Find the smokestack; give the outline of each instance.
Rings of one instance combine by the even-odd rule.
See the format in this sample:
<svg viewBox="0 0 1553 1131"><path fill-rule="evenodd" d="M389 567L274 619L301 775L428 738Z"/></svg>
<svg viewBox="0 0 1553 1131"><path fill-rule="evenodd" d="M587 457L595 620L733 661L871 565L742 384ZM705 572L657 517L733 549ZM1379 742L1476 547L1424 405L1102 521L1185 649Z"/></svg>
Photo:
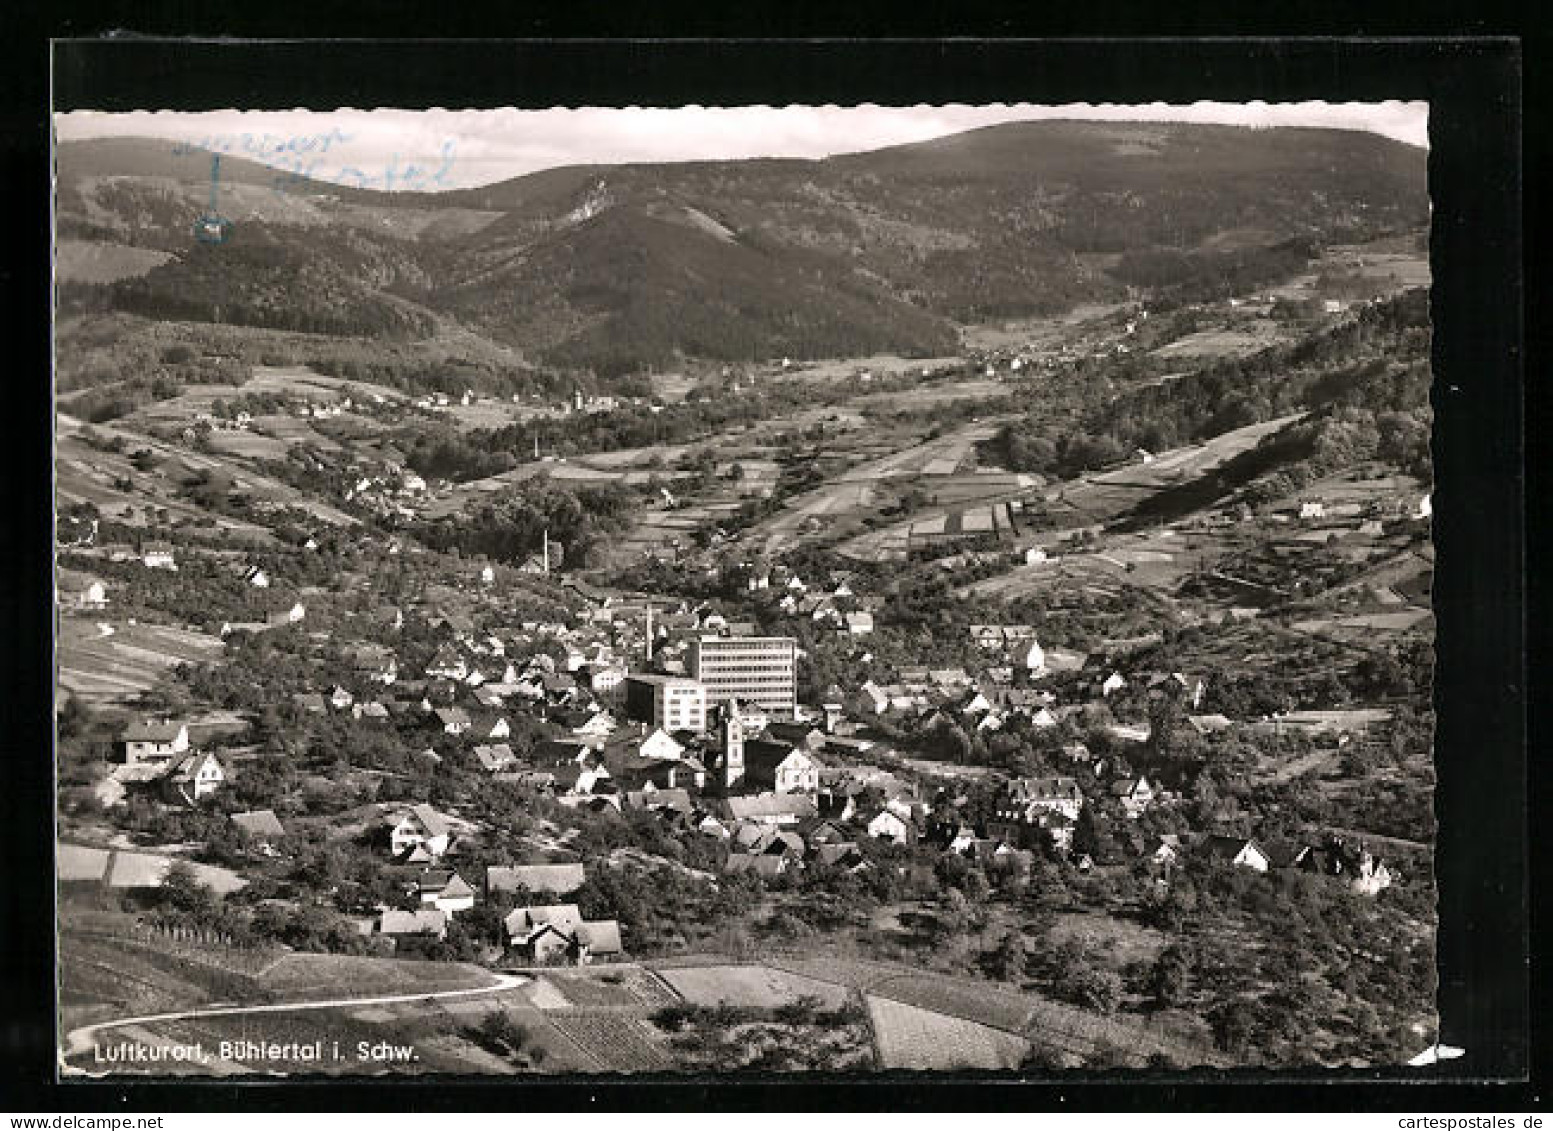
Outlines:
<svg viewBox="0 0 1553 1131"><path fill-rule="evenodd" d="M646 608L646 642L645 646L646 656L646 662L650 665L653 654L653 639L652 606L648 601Z"/></svg>
<svg viewBox="0 0 1553 1131"><path fill-rule="evenodd" d="M543 543L542 552L543 569L545 574L548 575L550 571L548 547L548 527L543 529L542 539Z"/></svg>

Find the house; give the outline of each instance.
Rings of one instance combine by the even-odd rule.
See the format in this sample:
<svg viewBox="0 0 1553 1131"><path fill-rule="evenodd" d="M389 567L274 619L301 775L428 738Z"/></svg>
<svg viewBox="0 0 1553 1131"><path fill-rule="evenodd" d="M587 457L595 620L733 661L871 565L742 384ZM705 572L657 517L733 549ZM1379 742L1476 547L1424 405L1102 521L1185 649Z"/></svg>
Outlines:
<svg viewBox="0 0 1553 1131"><path fill-rule="evenodd" d="M389 718L389 710L382 702L374 701L355 705L352 710L353 718L360 719L385 720Z"/></svg>
<svg viewBox="0 0 1553 1131"><path fill-rule="evenodd" d="M883 808L864 818L864 827L870 837L892 841L897 844L904 845L911 843L915 838L913 826L896 812L888 808Z"/></svg>
<svg viewBox="0 0 1553 1131"><path fill-rule="evenodd" d="M460 911L472 909L475 901L475 890L454 870L429 870L417 878L416 888L421 905L431 905L451 918Z"/></svg>
<svg viewBox="0 0 1553 1131"><path fill-rule="evenodd" d="M316 692L295 693L292 698L297 708L305 713L314 714L327 714L327 704L323 696Z"/></svg>
<svg viewBox="0 0 1553 1131"><path fill-rule="evenodd" d="M137 765L149 762L164 762L188 751L190 743L186 724L169 720L158 721L142 720L129 725L119 736L125 765Z"/></svg>
<svg viewBox="0 0 1553 1131"><path fill-rule="evenodd" d="M1108 697L1114 693L1119 691L1127 686L1127 680L1118 672L1112 671L1106 679L1101 683L1101 690L1102 696Z"/></svg>
<svg viewBox="0 0 1553 1131"><path fill-rule="evenodd" d="M1323 501L1302 501L1299 510L1299 519L1320 519L1325 517L1325 509Z"/></svg>
<svg viewBox="0 0 1553 1131"><path fill-rule="evenodd" d="M615 731L617 724L612 714L606 710L595 710L585 721L571 729L571 733L585 739L605 740Z"/></svg>
<svg viewBox="0 0 1553 1131"><path fill-rule="evenodd" d="M391 855L397 859L413 853L416 849L433 858L439 857L446 852L451 842L451 828L448 819L427 804L417 804L402 812L388 824Z"/></svg>
<svg viewBox="0 0 1553 1131"><path fill-rule="evenodd" d="M935 669L928 672L928 681L941 689L968 686L974 682L964 668Z"/></svg>
<svg viewBox="0 0 1553 1131"><path fill-rule="evenodd" d="M148 568L177 571L178 567L176 563L173 547L165 542L150 542L143 547L141 560L144 566Z"/></svg>
<svg viewBox="0 0 1553 1131"><path fill-rule="evenodd" d="M558 766L552 772L554 787L559 795L575 797L589 797L597 793L603 793L613 789L612 775L606 767L585 762L579 762Z"/></svg>
<svg viewBox="0 0 1553 1131"><path fill-rule="evenodd" d="M106 586L101 579L61 569L57 577L58 602L61 608L70 608L82 611L97 611L106 608L108 602Z"/></svg>
<svg viewBox="0 0 1553 1131"><path fill-rule="evenodd" d="M1043 673L1046 668L1046 652L1035 638L1030 638L1027 643L1022 641L1013 645L1014 656L1030 673Z"/></svg>
<svg viewBox="0 0 1553 1131"><path fill-rule="evenodd" d="M468 675L468 664L451 645L444 644L435 654L425 669L425 674L428 679L462 680Z"/></svg>
<svg viewBox="0 0 1553 1131"><path fill-rule="evenodd" d="M769 854L762 852L730 852L724 866L724 873L733 875L744 874L754 874L764 878L778 876L786 872L793 862L788 856L779 854Z"/></svg>
<svg viewBox="0 0 1553 1131"><path fill-rule="evenodd" d="M548 739L536 744L531 753L531 759L539 766L560 767L582 763L589 759L594 750L594 745L586 741L566 739Z"/></svg>
<svg viewBox="0 0 1553 1131"><path fill-rule="evenodd" d="M678 760L684 755L685 747L659 727L642 741L637 752L640 757L649 759Z"/></svg>
<svg viewBox="0 0 1553 1131"><path fill-rule="evenodd" d="M338 711L342 711L351 706L354 700L353 695L342 687L336 685L328 699L329 705Z"/></svg>
<svg viewBox="0 0 1553 1131"><path fill-rule="evenodd" d="M585 866L581 863L560 863L556 864L537 864L488 867L486 874L486 891L488 896L523 891L558 896L569 895L582 887L585 881Z"/></svg>
<svg viewBox="0 0 1553 1131"><path fill-rule="evenodd" d="M267 614L265 621L266 627L275 628L297 624L305 618L306 608L302 603L297 602L287 609L277 611Z"/></svg>
<svg viewBox="0 0 1553 1131"><path fill-rule="evenodd" d="M256 843L264 854L272 856L275 852L274 843L285 836L284 828L273 810L265 809L231 814L230 821Z"/></svg>
<svg viewBox="0 0 1553 1131"><path fill-rule="evenodd" d="M244 579L252 588L270 588L271 581L267 572L257 565L251 565L244 572Z"/></svg>
<svg viewBox="0 0 1553 1131"><path fill-rule="evenodd" d="M845 628L848 633L855 636L871 634L874 629L874 620L873 613L868 611L854 611L845 614Z"/></svg>
<svg viewBox="0 0 1553 1131"><path fill-rule="evenodd" d="M1118 799L1126 816L1131 819L1138 819L1157 798L1157 790L1146 776L1140 775L1134 778L1123 779L1112 783L1109 790L1112 796Z"/></svg>
<svg viewBox="0 0 1553 1131"><path fill-rule="evenodd" d="M501 743L493 745L476 745L472 751L483 769L492 773L504 772L514 767L518 760L508 743Z"/></svg>
<svg viewBox="0 0 1553 1131"><path fill-rule="evenodd" d="M994 703L982 690L972 690L961 702L958 708L961 714L968 717L975 717L992 711Z"/></svg>
<svg viewBox="0 0 1553 1131"><path fill-rule="evenodd" d="M452 735L461 735L470 729L472 722L469 715L464 709L457 707L435 709L434 715L443 732Z"/></svg>
<svg viewBox="0 0 1553 1131"><path fill-rule="evenodd" d="M1001 729L1005 723L1005 717L997 711L988 711L978 721L975 728L976 732L989 733Z"/></svg>
<svg viewBox="0 0 1553 1131"><path fill-rule="evenodd" d="M1352 846L1339 837L1331 837L1324 847L1303 846L1292 858L1290 866L1306 872L1344 879L1355 894L1374 895L1392 883L1393 875L1390 869L1362 845Z"/></svg>
<svg viewBox="0 0 1553 1131"><path fill-rule="evenodd" d="M1202 848L1204 853L1211 859L1263 873L1267 872L1271 865L1270 857L1254 840L1242 837L1211 835L1204 840Z"/></svg>
<svg viewBox="0 0 1553 1131"><path fill-rule="evenodd" d="M395 938L421 936L441 939L446 937L447 914L436 907L424 907L414 911L386 910L382 912L377 925L377 932L386 937Z"/></svg>
<svg viewBox="0 0 1553 1131"><path fill-rule="evenodd" d="M1201 735L1215 734L1231 728L1234 724L1232 720L1221 714L1208 714L1204 715L1189 715L1187 720L1192 729Z"/></svg>
<svg viewBox="0 0 1553 1131"><path fill-rule="evenodd" d="M822 867L835 867L854 872L865 870L870 866L856 843L849 841L823 843L814 850L813 861Z"/></svg>
<svg viewBox="0 0 1553 1131"><path fill-rule="evenodd" d="M226 781L227 773L213 753L195 753L190 754L173 768L164 780L174 798L192 804L214 794Z"/></svg>
<svg viewBox="0 0 1553 1131"><path fill-rule="evenodd" d="M520 957L536 965L551 965L570 961L580 965L598 957L615 957L621 953L618 922L614 920L588 922L584 920L576 904L558 904L514 909L502 922L508 947L517 952Z"/></svg>
<svg viewBox="0 0 1553 1131"><path fill-rule="evenodd" d="M779 794L772 792L755 795L725 798L724 802L728 815L734 821L752 820L781 825L794 824L817 815L817 809L813 797L804 793Z"/></svg>
<svg viewBox="0 0 1553 1131"><path fill-rule="evenodd" d="M1084 804L1084 797L1077 780L1071 777L1046 777L1042 778L1020 778L1011 780L997 803L995 811L999 821L1017 824L1033 824L1035 816L1042 812L1056 812L1076 821Z"/></svg>
<svg viewBox="0 0 1553 1131"><path fill-rule="evenodd" d="M714 814L707 810L698 808L693 810L685 819L685 829L720 839L728 839L731 834L727 825Z"/></svg>
<svg viewBox="0 0 1553 1131"><path fill-rule="evenodd" d="M1159 866L1170 866L1179 862L1184 849L1181 837L1177 834L1161 834L1150 842L1145 852L1150 862Z"/></svg>
<svg viewBox="0 0 1553 1131"><path fill-rule="evenodd" d="M694 806L687 791L682 788L660 788L649 782L641 790L627 791L625 795L625 807L657 812L670 811L687 816L693 812Z"/></svg>
<svg viewBox="0 0 1553 1131"><path fill-rule="evenodd" d="M750 788L779 794L812 793L818 789L821 764L802 749L785 742L776 742L758 739L747 741L744 746L744 783Z"/></svg>

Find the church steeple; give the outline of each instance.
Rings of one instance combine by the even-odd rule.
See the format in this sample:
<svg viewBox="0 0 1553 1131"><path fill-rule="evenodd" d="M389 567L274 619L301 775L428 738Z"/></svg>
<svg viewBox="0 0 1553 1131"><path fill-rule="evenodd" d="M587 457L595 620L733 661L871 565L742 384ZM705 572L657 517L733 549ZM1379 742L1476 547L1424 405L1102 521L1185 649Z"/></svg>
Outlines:
<svg viewBox="0 0 1553 1131"><path fill-rule="evenodd" d="M737 701L730 700L723 710L721 724L723 785L725 789L731 789L744 778L744 743L745 739L744 722L739 711Z"/></svg>

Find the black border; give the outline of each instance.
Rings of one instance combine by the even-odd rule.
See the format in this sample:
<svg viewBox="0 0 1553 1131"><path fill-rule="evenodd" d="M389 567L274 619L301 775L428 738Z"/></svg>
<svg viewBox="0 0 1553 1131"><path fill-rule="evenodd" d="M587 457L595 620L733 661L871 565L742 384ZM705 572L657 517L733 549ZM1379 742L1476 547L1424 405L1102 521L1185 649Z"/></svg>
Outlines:
<svg viewBox="0 0 1553 1131"><path fill-rule="evenodd" d="M52 79L59 109L500 105L1148 101L1424 98L1431 102L1431 192L1435 209L1436 502L1442 1011L1445 1040L1474 1052L1410 1083L1376 1083L1375 1074L1346 1074L1317 1089L1286 1077L1179 1081L1063 1079L1049 1084L943 1080L644 1082L492 1083L278 1084L53 1083L52 820L49 529L48 421L46 273L24 274L10 309L43 365L13 368L6 496L8 589L0 607L9 678L0 707L11 749L0 807L8 845L4 906L3 955L8 1004L0 1013L0 1106L18 1110L405 1109L595 1107L646 1110L822 1107L827 1109L1058 1106L1073 1110L1244 1108L1387 1110L1530 1106L1542 1097L1537 1081L1486 1086L1464 1076L1521 1077L1537 1063L1521 1038L1528 1026L1526 806L1547 784L1526 793L1521 326L1520 47L1514 40L832 41L198 43L119 35L61 45ZM6 214L37 264L48 264L46 93L9 115L6 159L26 158L25 173L2 182L19 200ZM148 33L287 34L272 16L234 7L195 28L163 12L57 20L53 35L93 35L130 25ZM308 32L341 34L391 25L395 4L347 28L339 15L310 13ZM513 20L516 34L547 35L554 25L538 17ZM464 33L461 15L441 12L440 35ZM1397 17L1380 15L1369 30L1393 30ZM1178 16L1179 31L1206 30Z"/></svg>

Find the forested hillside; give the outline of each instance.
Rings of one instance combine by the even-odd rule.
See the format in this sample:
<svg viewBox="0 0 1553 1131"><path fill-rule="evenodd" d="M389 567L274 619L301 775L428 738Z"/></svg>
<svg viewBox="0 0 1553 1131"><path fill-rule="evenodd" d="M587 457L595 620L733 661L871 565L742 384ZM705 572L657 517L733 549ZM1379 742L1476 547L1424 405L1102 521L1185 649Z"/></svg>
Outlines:
<svg viewBox="0 0 1553 1131"><path fill-rule="evenodd" d="M169 153L165 142L73 142L59 148L59 234L89 245L129 249L117 283L65 278L82 302L142 315L376 338L425 338L441 323L462 325L541 364L609 377L690 358L739 362L892 353L924 357L953 351L962 323L1061 312L1082 301L1145 297L1187 301L1240 291L1297 273L1326 244L1417 230L1428 221L1424 152L1365 132L1141 123L1010 123L923 143L816 161L758 160L557 169L478 189L438 193L386 193L314 183L233 158L223 160L216 208L235 224L227 243L201 245L190 231L210 203L211 167L199 152Z"/></svg>

